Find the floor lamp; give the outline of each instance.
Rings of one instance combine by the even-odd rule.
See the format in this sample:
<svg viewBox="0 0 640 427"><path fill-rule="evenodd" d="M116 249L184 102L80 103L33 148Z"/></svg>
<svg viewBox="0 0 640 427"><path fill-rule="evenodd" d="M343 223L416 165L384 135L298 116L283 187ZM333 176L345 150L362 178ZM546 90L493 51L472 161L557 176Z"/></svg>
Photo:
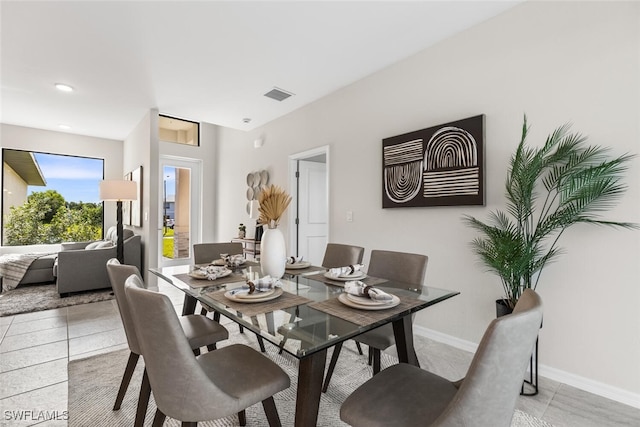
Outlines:
<svg viewBox="0 0 640 427"><path fill-rule="evenodd" d="M122 265L124 262L124 252L123 226L122 202L136 200L137 198L137 184L135 181L121 180L105 180L100 182L99 190L100 194L100 199L104 201L117 201L117 258Z"/></svg>

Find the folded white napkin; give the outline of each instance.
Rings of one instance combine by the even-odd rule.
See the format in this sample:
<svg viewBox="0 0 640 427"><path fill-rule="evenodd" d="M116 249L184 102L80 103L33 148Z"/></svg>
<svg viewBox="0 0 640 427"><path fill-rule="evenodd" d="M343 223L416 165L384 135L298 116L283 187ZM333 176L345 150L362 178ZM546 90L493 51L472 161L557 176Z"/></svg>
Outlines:
<svg viewBox="0 0 640 427"><path fill-rule="evenodd" d="M249 295L256 291L260 292L264 292L272 289L276 287L281 287L282 285L280 280L267 275L261 278L248 281L244 286L243 284L243 289L249 289Z"/></svg>
<svg viewBox="0 0 640 427"><path fill-rule="evenodd" d="M343 267L338 267L329 269L328 273L329 277L333 278L337 278L343 276L349 275L362 270L364 266L363 264L354 264L356 265L351 265Z"/></svg>
<svg viewBox="0 0 640 427"><path fill-rule="evenodd" d="M375 288L360 281L349 281L345 283L344 288L346 292L352 295L371 298L373 300L385 302L385 301L390 302L393 297L389 294L379 289Z"/></svg>
<svg viewBox="0 0 640 427"><path fill-rule="evenodd" d="M236 254L234 255L228 255L225 257L225 261L227 265L231 266L236 267L246 262L244 255L240 254Z"/></svg>
<svg viewBox="0 0 640 427"><path fill-rule="evenodd" d="M291 256L287 258L287 264L295 264L303 261L303 256Z"/></svg>
<svg viewBox="0 0 640 427"><path fill-rule="evenodd" d="M209 280L214 280L220 277L226 276L228 270L224 267L209 265L204 267L198 267L194 270L196 273L206 277Z"/></svg>

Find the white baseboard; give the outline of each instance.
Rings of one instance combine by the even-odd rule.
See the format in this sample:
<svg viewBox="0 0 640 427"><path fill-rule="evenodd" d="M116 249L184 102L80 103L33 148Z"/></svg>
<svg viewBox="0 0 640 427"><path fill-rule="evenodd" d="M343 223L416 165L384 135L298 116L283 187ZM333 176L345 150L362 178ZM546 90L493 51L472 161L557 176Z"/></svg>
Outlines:
<svg viewBox="0 0 640 427"><path fill-rule="evenodd" d="M633 393L616 387L545 365L539 364L539 375L546 378L613 400L640 409L640 394ZM475 353L478 344L468 341L430 329L415 324L413 328L415 334L427 338L446 344L458 349Z"/></svg>

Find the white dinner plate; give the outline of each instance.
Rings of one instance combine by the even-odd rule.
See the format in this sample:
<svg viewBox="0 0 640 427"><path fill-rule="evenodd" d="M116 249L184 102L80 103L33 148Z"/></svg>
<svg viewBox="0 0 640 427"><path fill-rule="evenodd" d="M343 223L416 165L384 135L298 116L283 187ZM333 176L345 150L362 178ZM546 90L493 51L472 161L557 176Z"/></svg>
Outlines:
<svg viewBox="0 0 640 427"><path fill-rule="evenodd" d="M369 305L359 304L350 300L347 296L349 294L342 293L338 296L338 300L345 305L354 308L365 310L382 310L391 308L396 306L400 303L400 299L396 296L392 295L393 298L390 303L382 305Z"/></svg>
<svg viewBox="0 0 640 427"><path fill-rule="evenodd" d="M192 278L204 280L208 280L206 274L202 273L200 273L197 269L196 271L190 272L187 274ZM226 270L216 277L216 279L228 276L233 273L232 272L232 271L228 269L224 269Z"/></svg>
<svg viewBox="0 0 640 427"><path fill-rule="evenodd" d="M285 265L285 269L302 269L307 268L311 266L311 263L306 261L302 261L300 262L299 262L291 264L287 264Z"/></svg>
<svg viewBox="0 0 640 427"><path fill-rule="evenodd" d="M251 293L241 291L233 294L235 297L243 299L260 299L269 296L275 292L275 289L270 289L266 291L254 291L254 293L250 294Z"/></svg>
<svg viewBox="0 0 640 427"><path fill-rule="evenodd" d="M281 296L283 292L282 288L275 288L272 292L266 295L261 295L258 299L258 297L247 298L246 295L248 295L248 289L243 291L244 296L239 296L239 294L231 294L235 291L233 290L228 291L224 294L226 298L232 301L246 303L255 303L269 301L277 298Z"/></svg>
<svg viewBox="0 0 640 427"><path fill-rule="evenodd" d="M393 300L382 301L378 300L374 300L368 297L360 296L353 295L348 293L345 293L348 299L353 302L360 305L377 306L390 304Z"/></svg>
<svg viewBox="0 0 640 427"><path fill-rule="evenodd" d="M343 281L348 281L359 280L367 277L367 276L364 272L358 271L357 272L347 275L343 275L336 277L334 277L330 276L329 272L325 272L324 275L327 278L332 280Z"/></svg>

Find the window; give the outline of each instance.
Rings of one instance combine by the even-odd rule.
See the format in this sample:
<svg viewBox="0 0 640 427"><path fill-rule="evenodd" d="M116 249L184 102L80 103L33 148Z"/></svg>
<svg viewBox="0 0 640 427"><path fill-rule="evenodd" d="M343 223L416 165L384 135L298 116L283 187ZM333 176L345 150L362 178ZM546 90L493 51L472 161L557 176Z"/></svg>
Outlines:
<svg viewBox="0 0 640 427"><path fill-rule="evenodd" d="M60 243L66 241L83 241L101 239L103 226L103 206L99 198L99 181L103 180L104 160L98 159L7 149L3 149L2 175L3 179L2 214L2 245L6 246Z"/></svg>
<svg viewBox="0 0 640 427"><path fill-rule="evenodd" d="M159 117L159 140L188 145L199 146L199 123L161 115Z"/></svg>

